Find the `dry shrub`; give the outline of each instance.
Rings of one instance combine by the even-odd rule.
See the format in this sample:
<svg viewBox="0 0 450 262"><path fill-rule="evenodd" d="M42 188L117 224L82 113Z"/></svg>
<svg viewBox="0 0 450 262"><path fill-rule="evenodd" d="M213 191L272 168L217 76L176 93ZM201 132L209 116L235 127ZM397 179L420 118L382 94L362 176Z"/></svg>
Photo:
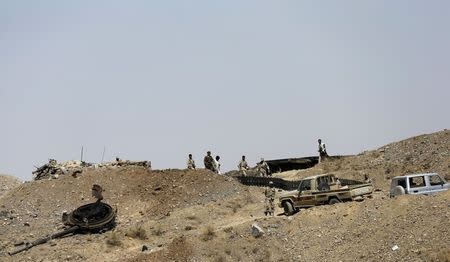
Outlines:
<svg viewBox="0 0 450 262"><path fill-rule="evenodd" d="M230 246L228 245L226 246L225 247L224 252L226 253L224 254L231 255L231 253L232 251Z"/></svg>
<svg viewBox="0 0 450 262"><path fill-rule="evenodd" d="M440 262L450 262L450 249L441 249L443 250L427 252L426 254L425 261Z"/></svg>
<svg viewBox="0 0 450 262"><path fill-rule="evenodd" d="M158 228L155 228L152 232L153 235L157 236L161 236L165 233L164 232L161 227L156 227Z"/></svg>
<svg viewBox="0 0 450 262"><path fill-rule="evenodd" d="M219 262L225 262L226 260L226 258L222 255L218 255L214 260L214 261Z"/></svg>
<svg viewBox="0 0 450 262"><path fill-rule="evenodd" d="M190 215L186 217L188 220L198 220L199 218L197 216L193 215Z"/></svg>
<svg viewBox="0 0 450 262"><path fill-rule="evenodd" d="M213 239L216 235L214 228L210 225L205 229L205 230L202 235L201 239L204 241L208 241Z"/></svg>
<svg viewBox="0 0 450 262"><path fill-rule="evenodd" d="M239 200L233 201L232 200L229 204L228 203L226 207L231 208L232 212L235 213L237 212L239 208L242 208L242 206L240 202L242 202L242 201L238 199Z"/></svg>
<svg viewBox="0 0 450 262"><path fill-rule="evenodd" d="M272 254L270 250L266 250L263 258L265 262L266 261L271 261Z"/></svg>
<svg viewBox="0 0 450 262"><path fill-rule="evenodd" d="M246 193L245 200L244 198L246 205L248 204L252 204L256 202L255 198L248 190Z"/></svg>
<svg viewBox="0 0 450 262"><path fill-rule="evenodd" d="M226 227L228 228L224 228L223 231L227 233L231 233L233 229L233 227Z"/></svg>
<svg viewBox="0 0 450 262"><path fill-rule="evenodd" d="M233 213L236 213L238 209L242 207L243 206L239 203L234 203L236 202L232 203L232 209Z"/></svg>
<svg viewBox="0 0 450 262"><path fill-rule="evenodd" d="M116 232L112 232L106 240L107 245L112 246L121 246L122 244L122 242L120 238Z"/></svg>
<svg viewBox="0 0 450 262"><path fill-rule="evenodd" d="M128 233L127 231L126 236L128 236L132 238L143 240L147 239L147 234L146 230L141 227L143 226L137 226L128 230Z"/></svg>

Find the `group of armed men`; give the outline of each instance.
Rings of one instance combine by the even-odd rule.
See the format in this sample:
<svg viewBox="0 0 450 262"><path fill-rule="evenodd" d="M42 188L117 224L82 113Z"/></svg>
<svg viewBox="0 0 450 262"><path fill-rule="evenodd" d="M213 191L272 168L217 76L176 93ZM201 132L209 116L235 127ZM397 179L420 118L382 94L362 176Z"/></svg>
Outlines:
<svg viewBox="0 0 450 262"><path fill-rule="evenodd" d="M210 151L207 151L207 155L204 158L204 164L205 168L214 172L218 174L221 174L220 156L217 155L215 158L212 156ZM262 157L260 162L258 162L256 168L260 176L270 176L271 174L269 166L265 160ZM247 176L246 170L247 172L250 168L247 162L244 154L241 160L238 165L238 169L242 175ZM195 159L194 161L192 154L188 154L187 169L196 169Z"/></svg>
<svg viewBox="0 0 450 262"><path fill-rule="evenodd" d="M264 192L265 198L265 215L274 216L275 204L275 195L276 191L273 185L272 181L269 182L269 187L266 187ZM204 158L204 164L205 168L214 172L221 175L220 166L221 168L220 160L220 156L213 157L210 151L207 151L207 154ZM261 161L257 163L256 169L260 176L271 176L270 168L266 161L261 157ZM320 138L318 139L318 143L319 163L323 161L328 156L325 145ZM238 169L242 175L246 176L247 175L246 171L250 169L246 159L245 155L243 155L241 160L238 165ZM196 169L195 161L194 160L192 154L188 154L187 167L189 169Z"/></svg>
<svg viewBox="0 0 450 262"><path fill-rule="evenodd" d="M211 155L211 151L207 151L207 155L203 158L205 168L214 172L218 174L221 174L220 156L218 154L215 158ZM271 176L271 172L269 166L265 160L261 157L261 161L257 163L256 168L260 176ZM328 156L325 145L320 138L318 140L319 163L324 160ZM246 160L245 154L243 155L241 160L237 166L239 171L245 176L247 175L247 172L250 168ZM195 159L194 161L192 154L188 154L187 169L196 169Z"/></svg>

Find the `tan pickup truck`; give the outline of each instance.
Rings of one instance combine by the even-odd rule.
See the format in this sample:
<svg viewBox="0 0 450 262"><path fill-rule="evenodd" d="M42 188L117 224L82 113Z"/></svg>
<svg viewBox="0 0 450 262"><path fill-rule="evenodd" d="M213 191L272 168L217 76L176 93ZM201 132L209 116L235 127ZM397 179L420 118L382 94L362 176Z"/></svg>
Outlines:
<svg viewBox="0 0 450 262"><path fill-rule="evenodd" d="M371 196L374 189L372 183L364 183L356 181L342 179L342 182L332 174L325 174L308 177L302 179L297 190L280 193L278 206L283 208L286 215L290 215L301 208L305 208L325 204L333 204L346 201L361 200L365 197Z"/></svg>

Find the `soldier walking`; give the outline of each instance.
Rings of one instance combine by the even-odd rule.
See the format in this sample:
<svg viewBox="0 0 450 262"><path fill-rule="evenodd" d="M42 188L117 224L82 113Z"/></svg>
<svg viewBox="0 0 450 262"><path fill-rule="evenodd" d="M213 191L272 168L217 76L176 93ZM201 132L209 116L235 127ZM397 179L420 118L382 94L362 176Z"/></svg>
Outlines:
<svg viewBox="0 0 450 262"><path fill-rule="evenodd" d="M265 198L265 212L264 212L266 216L269 215L274 216L274 212L275 206L274 207L275 193L275 188L273 187L273 183L271 180L269 183L269 187L266 187L265 192L264 190Z"/></svg>
<svg viewBox="0 0 450 262"><path fill-rule="evenodd" d="M243 155L241 160L238 165L238 170L245 176L246 176L246 172L249 168L249 167L245 159L246 159L245 155Z"/></svg>
<svg viewBox="0 0 450 262"><path fill-rule="evenodd" d="M195 162L192 156L192 154L189 154L188 156L187 165L187 169L195 170L196 168Z"/></svg>
<svg viewBox="0 0 450 262"><path fill-rule="evenodd" d="M265 158L261 158L261 161L257 164L257 168L260 175L261 176L265 177L270 175L270 170L269 166L265 160L263 159Z"/></svg>

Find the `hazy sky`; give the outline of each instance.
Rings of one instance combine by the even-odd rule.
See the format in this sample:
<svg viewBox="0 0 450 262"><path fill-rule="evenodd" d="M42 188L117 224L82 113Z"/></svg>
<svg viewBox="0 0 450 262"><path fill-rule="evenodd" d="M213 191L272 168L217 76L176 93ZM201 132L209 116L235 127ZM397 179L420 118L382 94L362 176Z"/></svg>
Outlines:
<svg viewBox="0 0 450 262"><path fill-rule="evenodd" d="M105 160L111 161L115 156L133 160L151 160L154 168L184 168L187 154L192 153L200 167L206 150L221 155L223 170L235 169L241 155L246 154L252 166L261 157L268 159L316 155L317 138L323 138L330 154L353 154L415 135L437 131L450 127L450 1L224 1L12 1L1 0L0 9L0 172L30 180L34 165L43 165L50 157L62 161L80 158L80 147L84 146L84 160L100 163L104 145L106 149Z"/></svg>

